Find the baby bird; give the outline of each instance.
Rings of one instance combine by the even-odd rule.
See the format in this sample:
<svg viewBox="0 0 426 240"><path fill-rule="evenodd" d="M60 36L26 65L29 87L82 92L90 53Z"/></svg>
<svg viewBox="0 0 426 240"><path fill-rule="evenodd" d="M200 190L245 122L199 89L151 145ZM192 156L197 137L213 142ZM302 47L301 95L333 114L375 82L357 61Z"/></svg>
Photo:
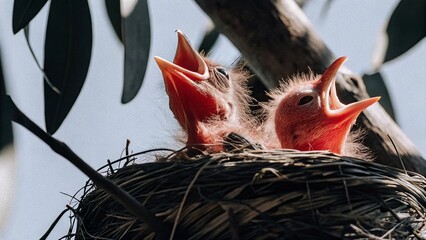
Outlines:
<svg viewBox="0 0 426 240"><path fill-rule="evenodd" d="M208 150L208 152L217 152L223 150L223 139L228 133L235 132L239 132L249 122L246 116L248 105L249 96L244 86L247 75L239 69L228 71L223 67L213 62L195 51L188 40L182 32L177 30L178 44L173 63L156 56L155 59L163 75L166 92L169 97L169 106L178 122L187 136L186 145L193 147L199 150Z"/></svg>
<svg viewBox="0 0 426 240"><path fill-rule="evenodd" d="M356 102L346 105L340 102L336 92L335 81L335 77L342 64L346 61L346 57L340 57L331 64L321 76L305 75L295 77L287 84L282 84L279 90L274 91L269 95L273 98L266 107L267 115L267 119L263 127L264 135L276 135L275 139L264 144L272 148L284 148L295 149L304 151L309 150L327 150L337 154L352 155L361 152L362 145L354 143L360 136L350 136L350 130L360 113L365 109L378 101L381 97L375 97Z"/></svg>

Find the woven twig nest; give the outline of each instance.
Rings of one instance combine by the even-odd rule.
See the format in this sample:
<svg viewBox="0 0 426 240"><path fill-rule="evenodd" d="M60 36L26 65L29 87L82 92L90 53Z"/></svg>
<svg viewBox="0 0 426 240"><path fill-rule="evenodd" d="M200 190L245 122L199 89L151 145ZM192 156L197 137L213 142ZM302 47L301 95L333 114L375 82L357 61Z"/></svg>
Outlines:
<svg viewBox="0 0 426 240"><path fill-rule="evenodd" d="M179 152L170 157L164 162L156 162L128 165L119 169L109 166L109 177L138 200L164 222L176 228L182 239L375 239L421 239L426 236L426 179L418 174L399 170L371 162L336 155L324 152L313 152L248 150L236 153L221 153L190 158ZM134 217L102 190L88 183L83 198L75 212L77 222L76 239L155 239L155 235L148 226Z"/></svg>

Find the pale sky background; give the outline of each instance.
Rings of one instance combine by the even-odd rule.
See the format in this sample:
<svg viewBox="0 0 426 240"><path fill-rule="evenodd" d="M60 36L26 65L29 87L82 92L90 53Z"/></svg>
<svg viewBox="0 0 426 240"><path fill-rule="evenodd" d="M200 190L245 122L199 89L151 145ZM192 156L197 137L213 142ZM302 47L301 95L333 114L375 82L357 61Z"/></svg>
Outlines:
<svg viewBox="0 0 426 240"><path fill-rule="evenodd" d="M123 70L123 50L111 27L102 1L89 1L93 22L94 37L91 63L86 82L79 97L66 120L54 136L65 142L94 168L104 165L107 159L117 159L124 148L126 139L131 139L131 149L135 152L160 147L178 147L174 142L173 137L178 127L168 108L168 100L163 88L162 76L153 59L154 54L170 60L174 57L177 39L175 29L181 29L196 47L200 42L208 19L193 1L178 1L156 0L149 2L152 30L152 40L151 55L144 83L142 89L133 101L125 105L120 104ZM59 213L64 209L70 198L59 192L74 194L88 179L77 169L26 130L15 123L14 127L17 170L13 203L10 207L9 221L0 234L0 239L10 240L37 239L42 236ZM349 60L344 64L354 72L360 74L371 69L371 56L379 32L395 7L398 1L394 0L373 1L367 0L350 1L334 1L325 20L320 18L320 10L324 1L312 1L306 6L305 11L318 33L337 56L349 56ZM414 142L422 153L426 154L426 45L424 40L402 57L385 65L382 73L388 85L399 122L403 130ZM0 44L8 91L20 109L40 126L44 126L42 75L36 66L25 43L23 32L13 35L11 25L13 0L0 0ZM32 21L30 35L32 45L40 62L43 62L44 37L48 10L46 5L41 13ZM238 57L238 53L223 36L213 50L213 58L229 64ZM64 217L48 239L58 239L67 233L68 225L68 218Z"/></svg>

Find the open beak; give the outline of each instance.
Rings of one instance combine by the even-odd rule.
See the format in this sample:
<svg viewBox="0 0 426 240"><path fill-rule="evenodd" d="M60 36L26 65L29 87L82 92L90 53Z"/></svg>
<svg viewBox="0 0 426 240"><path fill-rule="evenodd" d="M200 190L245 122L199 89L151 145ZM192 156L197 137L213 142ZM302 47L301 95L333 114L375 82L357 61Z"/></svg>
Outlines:
<svg viewBox="0 0 426 240"><path fill-rule="evenodd" d="M176 88L176 85L184 84L188 85L192 85L195 87L194 83L205 80L209 78L209 73L208 68L206 63L198 52L194 50L185 35L179 30L177 30L178 38L178 44L174 59L172 63L160 57L155 56L154 58L163 74L166 86Z"/></svg>
<svg viewBox="0 0 426 240"><path fill-rule="evenodd" d="M177 30L178 40L178 45L173 62L170 62L160 57L154 57L162 73L164 80L167 93L169 95L170 107L178 121L183 126L188 124L188 118L201 120L208 115L210 111L216 111L217 105L213 98L206 90L202 82L208 79L210 76L207 64L198 52L194 50L186 37L181 31ZM206 105L208 106L202 106L202 104Z"/></svg>
<svg viewBox="0 0 426 240"><path fill-rule="evenodd" d="M336 122L353 122L358 116L362 111L371 105L379 101L380 97L375 97L363 100L346 105L340 102L337 96L336 87L336 76L339 69L347 59L346 57L340 57L331 64L326 70L318 81L316 87L320 93L321 101L324 106L325 115Z"/></svg>

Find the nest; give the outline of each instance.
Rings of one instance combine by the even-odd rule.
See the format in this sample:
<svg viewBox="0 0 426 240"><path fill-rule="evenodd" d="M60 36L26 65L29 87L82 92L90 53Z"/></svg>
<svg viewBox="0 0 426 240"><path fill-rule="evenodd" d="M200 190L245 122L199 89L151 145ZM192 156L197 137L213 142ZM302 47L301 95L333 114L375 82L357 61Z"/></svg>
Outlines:
<svg viewBox="0 0 426 240"><path fill-rule="evenodd" d="M105 166L108 177L138 200L165 223L181 234L173 239L187 239L421 239L426 238L426 179L420 175L357 159L339 156L325 152L305 152L278 150L245 150L240 152L203 155L191 158L186 156L184 152L177 152L163 161L138 164L129 164L129 159ZM75 239L156 239L155 235L148 226L133 216L101 189L88 182L82 198L74 212L76 222Z"/></svg>

